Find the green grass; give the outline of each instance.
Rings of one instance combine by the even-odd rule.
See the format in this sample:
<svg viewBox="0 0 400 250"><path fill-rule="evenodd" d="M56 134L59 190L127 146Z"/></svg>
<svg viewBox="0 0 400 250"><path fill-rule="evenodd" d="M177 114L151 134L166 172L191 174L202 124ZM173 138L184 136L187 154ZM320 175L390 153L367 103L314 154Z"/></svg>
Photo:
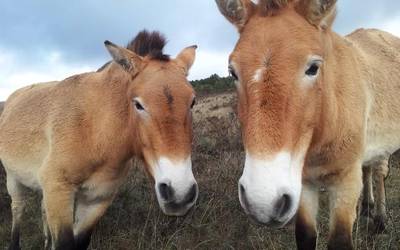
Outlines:
<svg viewBox="0 0 400 250"><path fill-rule="evenodd" d="M195 131L193 162L194 173L199 183L200 193L197 204L185 217L177 218L165 216L160 210L156 201L152 185L146 176L140 163L136 161L132 168L127 182L123 185L118 195L106 214L97 226L92 239L91 249L295 249L294 229L292 225L280 230L272 230L251 223L242 210L237 197L237 181L241 175L244 157L239 134L238 120L234 117L227 119L214 118L206 119L194 125ZM354 229L354 241L358 249L400 249L400 172L399 161L396 157L393 162L389 176L386 182L387 192L387 204L389 219L387 230L382 234L378 235L372 234L372 227L365 218L357 219ZM22 243L23 249L42 249L43 243L40 215L39 196L33 193L26 212L22 235ZM6 191L4 170L0 170L0 249L5 249L9 240L11 218L9 205L10 201ZM322 193L321 206L319 217L319 229L320 233L318 249L326 249L327 232L328 228L327 201L326 194Z"/></svg>

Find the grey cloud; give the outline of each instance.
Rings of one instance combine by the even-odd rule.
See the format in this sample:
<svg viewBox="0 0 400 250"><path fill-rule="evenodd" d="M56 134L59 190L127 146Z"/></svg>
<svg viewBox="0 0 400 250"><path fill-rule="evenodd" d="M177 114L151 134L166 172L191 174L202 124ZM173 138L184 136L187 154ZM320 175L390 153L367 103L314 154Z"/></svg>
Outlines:
<svg viewBox="0 0 400 250"><path fill-rule="evenodd" d="M336 31L344 35L349 33L358 28L365 27L372 28L381 23L388 20L400 15L400 1L396 0L384 0L380 1L372 0L338 0L338 15L334 27Z"/></svg>
<svg viewBox="0 0 400 250"><path fill-rule="evenodd" d="M167 49L169 53L174 54L184 47L197 43L200 47L215 50L220 50L232 43L236 36L234 31L218 12L213 1L181 1L177 0L171 1L160 0L152 1L97 1L93 0L83 1L78 0L64 1L43 0L39 1L23 0L3 0L0 4L0 8L4 14L0 16L1 27L0 32L0 47L12 51L25 60L33 62L38 61L48 50L56 50L62 52L65 60L69 62L85 60L92 61L103 59L107 56L102 44L104 40L108 39L120 44L125 44L141 29L159 30L167 35L169 42Z"/></svg>
<svg viewBox="0 0 400 250"><path fill-rule="evenodd" d="M18 59L18 63L27 67L40 67L40 62L49 51L60 51L66 63L98 63L108 60L108 56L103 46L103 41L107 39L120 44L126 44L140 29L159 30L167 35L169 42L166 52L173 55L177 53L184 47L194 44L198 44L200 49L212 51L228 51L233 47L237 37L236 31L219 13L213 0L129 0L112 1L108 0L75 0L65 1L43 0L38 1L26 0L1 0L0 5L0 48L12 52ZM400 1L394 0L375 1L371 0L339 0L339 15L334 28L341 33L347 33L356 28L391 18L399 14L400 6Z"/></svg>

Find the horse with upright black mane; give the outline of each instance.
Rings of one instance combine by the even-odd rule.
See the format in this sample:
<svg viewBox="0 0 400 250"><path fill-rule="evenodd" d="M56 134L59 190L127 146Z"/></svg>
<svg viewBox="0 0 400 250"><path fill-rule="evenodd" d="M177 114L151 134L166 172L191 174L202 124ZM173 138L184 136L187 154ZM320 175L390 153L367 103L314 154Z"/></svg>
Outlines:
<svg viewBox="0 0 400 250"><path fill-rule="evenodd" d="M369 167L376 167L381 184L378 199L384 202L383 178L387 173L387 157L400 147L400 48L400 40L388 33L376 30L358 30L343 38L331 30L336 12L336 0L260 0L257 4L250 0L215 0L220 11L239 31L240 37L229 59L231 75L237 80L238 100L238 110L246 156L243 174L239 181L239 199L244 210L255 220L266 225L282 227L296 215L296 236L298 249L315 249L317 236L316 217L318 210L319 190L322 185L329 192L330 220L329 249L352 249L352 230L362 186L362 164L366 171L364 182L370 184L371 175L368 171ZM377 218L378 222L384 218L384 206L378 203ZM373 189L368 184L365 192L368 197ZM362 204L370 203L367 197Z"/></svg>
<svg viewBox="0 0 400 250"><path fill-rule="evenodd" d="M94 226L112 202L119 187L126 177L131 158L136 157L144 160L146 170L155 181L155 188L159 204L165 214L178 216L183 215L192 207L198 197L198 187L192 172L191 155L192 131L192 118L191 109L194 104L195 93L186 77L194 61L196 46L185 48L174 60L163 53L165 38L157 32L150 33L143 30L125 49L108 41L104 43L113 59L96 72L86 73L73 76L62 81L36 84L18 90L9 97L0 118L0 158L7 173L7 188L12 200L12 231L10 249L19 249L19 232L23 210L25 205L27 188L41 191L43 195L42 205L44 230L46 238L45 248L49 247L52 241L52 249L87 249Z"/></svg>

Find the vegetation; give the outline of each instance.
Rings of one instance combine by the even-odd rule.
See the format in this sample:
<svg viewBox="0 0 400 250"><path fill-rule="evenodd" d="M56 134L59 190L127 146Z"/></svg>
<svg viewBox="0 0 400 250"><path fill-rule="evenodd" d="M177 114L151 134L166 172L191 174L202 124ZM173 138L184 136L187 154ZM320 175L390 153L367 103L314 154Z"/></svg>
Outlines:
<svg viewBox="0 0 400 250"><path fill-rule="evenodd" d="M227 91L233 91L235 88L234 80L231 76L225 77L221 77L216 74L214 74L209 77L204 79L191 81L191 83L193 86L198 96L205 95L213 93L219 93Z"/></svg>
<svg viewBox="0 0 400 250"><path fill-rule="evenodd" d="M194 109L194 120L193 170L199 184L200 192L197 204L186 216L180 218L168 217L161 212L156 201L152 184L147 177L140 162L135 162L126 181L112 205L97 227L92 239L91 248L101 250L122 249L295 249L294 225L278 230L269 229L252 223L241 209L237 196L237 181L241 174L244 161L243 149L241 143L239 126L234 110L236 94L226 93L207 97L200 97ZM400 241L400 175L399 156L392 158L391 171L386 181L387 193L387 204L389 221L386 231L382 234L377 235L373 233L373 227L366 218L358 217L354 229L354 240L357 249L400 249ZM22 249L43 249L43 240L40 217L40 195L32 194L22 228ZM11 221L10 199L6 191L4 170L0 168L0 249L5 249L9 241ZM326 249L328 227L327 198L322 190L322 207L319 214L319 232L318 249Z"/></svg>

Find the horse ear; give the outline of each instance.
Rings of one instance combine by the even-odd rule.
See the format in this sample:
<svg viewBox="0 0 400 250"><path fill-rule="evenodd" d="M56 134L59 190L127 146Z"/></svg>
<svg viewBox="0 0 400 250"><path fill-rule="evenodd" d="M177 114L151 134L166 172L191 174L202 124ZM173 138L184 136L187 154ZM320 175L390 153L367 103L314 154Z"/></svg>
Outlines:
<svg viewBox="0 0 400 250"><path fill-rule="evenodd" d="M336 4L337 0L301 0L297 8L300 13L303 14L310 23L325 29L331 28L332 25L336 16Z"/></svg>
<svg viewBox="0 0 400 250"><path fill-rule="evenodd" d="M142 60L143 60L140 56L129 50L118 46L107 40L104 43L106 47L114 61L118 64L126 71L134 75L136 75L140 70L142 64Z"/></svg>
<svg viewBox="0 0 400 250"><path fill-rule="evenodd" d="M197 45L193 45L182 50L175 59L179 65L180 65L185 69L186 73L189 71L194 62L196 54Z"/></svg>
<svg viewBox="0 0 400 250"><path fill-rule="evenodd" d="M218 7L221 13L226 19L237 27L239 31L240 32L256 9L256 5L250 0L215 0Z"/></svg>

